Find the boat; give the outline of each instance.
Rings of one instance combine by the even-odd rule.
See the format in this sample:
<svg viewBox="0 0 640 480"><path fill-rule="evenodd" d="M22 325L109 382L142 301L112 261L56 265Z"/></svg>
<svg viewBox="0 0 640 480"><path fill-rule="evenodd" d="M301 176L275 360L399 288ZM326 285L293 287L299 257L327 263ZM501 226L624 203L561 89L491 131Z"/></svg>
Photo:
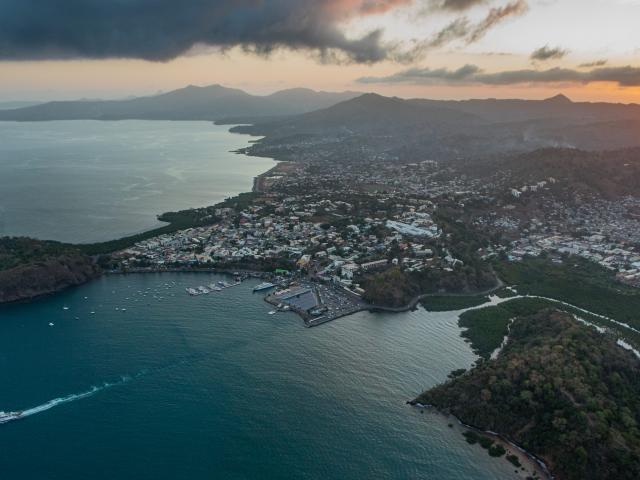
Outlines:
<svg viewBox="0 0 640 480"><path fill-rule="evenodd" d="M69 307L68 306L64 306L63 309L64 310L69 310Z"/></svg>
<svg viewBox="0 0 640 480"><path fill-rule="evenodd" d="M23 413L22 411L10 412L6 412L0 411L0 424L10 422L8 421L16 420L20 419L22 417Z"/></svg>
<svg viewBox="0 0 640 480"><path fill-rule="evenodd" d="M207 288L203 286L199 286L197 289L200 293L205 294L211 293L210 292Z"/></svg>
<svg viewBox="0 0 640 480"><path fill-rule="evenodd" d="M275 284L268 282L264 282L254 287L253 290L255 292L266 290L271 288L275 287Z"/></svg>
<svg viewBox="0 0 640 480"><path fill-rule="evenodd" d="M50 326L54 326L54 323L51 322L50 321L48 325Z"/></svg>
<svg viewBox="0 0 640 480"><path fill-rule="evenodd" d="M273 310L267 313L270 315L273 315L277 313L275 312L277 311Z"/></svg>
<svg viewBox="0 0 640 480"><path fill-rule="evenodd" d="M193 288L186 288L187 293L192 296L200 295L199 294L199 292Z"/></svg>

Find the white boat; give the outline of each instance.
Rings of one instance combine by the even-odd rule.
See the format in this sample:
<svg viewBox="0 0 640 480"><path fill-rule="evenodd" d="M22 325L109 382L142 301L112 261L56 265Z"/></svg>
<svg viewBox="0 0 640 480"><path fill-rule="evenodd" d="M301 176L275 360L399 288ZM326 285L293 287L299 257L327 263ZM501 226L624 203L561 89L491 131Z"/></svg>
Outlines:
<svg viewBox="0 0 640 480"><path fill-rule="evenodd" d="M275 284L268 282L264 282L254 287L253 290L255 292L266 290L271 288L275 287Z"/></svg>
<svg viewBox="0 0 640 480"><path fill-rule="evenodd" d="M51 322L50 321L48 325L50 326L54 326L54 323Z"/></svg>
<svg viewBox="0 0 640 480"><path fill-rule="evenodd" d="M273 315L277 313L275 312L277 311L273 310L267 313L270 315Z"/></svg>
<svg viewBox="0 0 640 480"><path fill-rule="evenodd" d="M20 411L14 412L6 412L0 411L0 424L10 422L8 421L16 420L21 418L23 414L24 413Z"/></svg>
<svg viewBox="0 0 640 480"><path fill-rule="evenodd" d="M63 309L64 310L69 310L69 307L68 306L64 306Z"/></svg>

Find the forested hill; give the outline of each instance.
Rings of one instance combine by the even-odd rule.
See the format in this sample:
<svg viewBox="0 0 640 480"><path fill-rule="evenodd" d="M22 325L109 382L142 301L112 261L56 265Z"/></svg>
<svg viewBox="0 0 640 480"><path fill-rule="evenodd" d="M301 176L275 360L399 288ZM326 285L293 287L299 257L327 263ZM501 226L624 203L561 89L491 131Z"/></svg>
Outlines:
<svg viewBox="0 0 640 480"><path fill-rule="evenodd" d="M2 237L0 241L0 303L29 299L42 295L53 293L70 287L82 284L100 275L101 269L90 256L85 255L78 249L71 245L48 241L43 241L20 237Z"/></svg>
<svg viewBox="0 0 640 480"><path fill-rule="evenodd" d="M482 429L497 432L521 445L526 449L544 459L559 480L630 480L640 478L640 361L632 353L621 348L614 341L575 321L572 316L552 310L547 310L530 317L517 318L512 325L508 343L496 360L483 362L466 374L422 394L417 401L449 411L466 423Z"/></svg>

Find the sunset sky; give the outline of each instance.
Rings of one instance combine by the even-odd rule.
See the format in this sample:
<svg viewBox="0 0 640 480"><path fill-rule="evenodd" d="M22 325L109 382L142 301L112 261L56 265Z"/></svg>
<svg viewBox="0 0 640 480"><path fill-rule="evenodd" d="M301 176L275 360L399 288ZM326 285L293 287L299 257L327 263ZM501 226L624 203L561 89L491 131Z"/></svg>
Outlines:
<svg viewBox="0 0 640 480"><path fill-rule="evenodd" d="M1 0L0 5L0 100L41 100L92 97L112 98L156 93L188 85L221 84L260 94L297 86L326 90L359 90L406 97L454 98L493 97L545 98L561 91L575 100L640 102L640 0L160 0Z"/></svg>

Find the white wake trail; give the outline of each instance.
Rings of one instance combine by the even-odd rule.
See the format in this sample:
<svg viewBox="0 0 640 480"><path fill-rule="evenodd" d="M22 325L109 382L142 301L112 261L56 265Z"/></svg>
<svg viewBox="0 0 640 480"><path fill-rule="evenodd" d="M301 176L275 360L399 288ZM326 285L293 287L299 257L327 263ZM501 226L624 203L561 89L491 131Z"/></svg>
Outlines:
<svg viewBox="0 0 640 480"><path fill-rule="evenodd" d="M112 383L106 382L98 386L93 386L87 391L53 399L43 404L19 412L19 415L11 420L17 420L49 410L59 405L72 402L86 398L87 398L101 391L115 386L122 385L132 380L131 376L123 376L120 381L114 382Z"/></svg>

